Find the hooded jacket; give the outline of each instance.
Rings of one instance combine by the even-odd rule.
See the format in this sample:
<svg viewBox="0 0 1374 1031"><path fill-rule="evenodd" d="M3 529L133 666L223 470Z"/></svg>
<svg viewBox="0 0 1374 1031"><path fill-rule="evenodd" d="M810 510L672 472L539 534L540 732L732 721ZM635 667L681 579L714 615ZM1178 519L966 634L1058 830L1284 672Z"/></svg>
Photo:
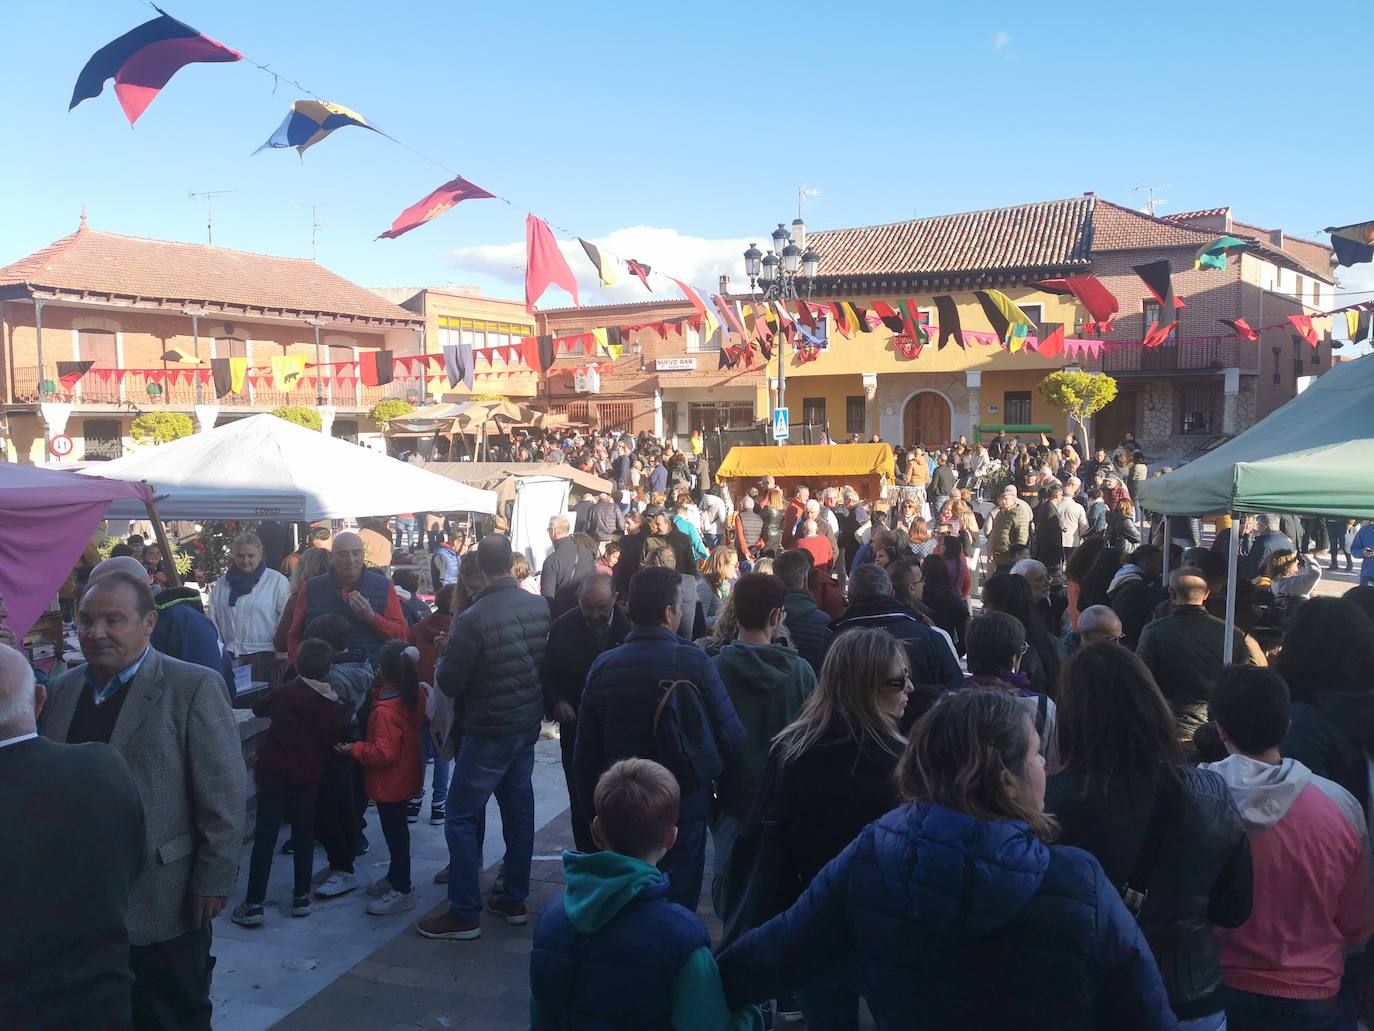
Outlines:
<svg viewBox="0 0 1374 1031"><path fill-rule="evenodd" d="M789 589L784 599L784 623L800 656L808 663L814 672L818 675L832 636L830 616L819 610L813 595L807 591Z"/></svg>
<svg viewBox="0 0 1374 1031"><path fill-rule="evenodd" d="M232 704L234 679L232 659L221 647L216 627L205 614L199 592L191 588L179 587L160 591L154 599L158 618L150 639L151 646L161 653L214 671L223 678Z"/></svg>
<svg viewBox="0 0 1374 1031"><path fill-rule="evenodd" d="M1107 593L1109 603L1121 622L1123 630L1122 645L1132 650L1138 645L1141 633L1146 625L1152 620L1155 607L1162 599L1158 582L1147 578L1143 569L1131 562L1119 569L1110 584Z"/></svg>
<svg viewBox="0 0 1374 1031"><path fill-rule="evenodd" d="M881 1028L941 1027L1170 1028L1175 1026L1155 963L1142 935L1094 858L1078 849L1045 845L1023 821L982 820L927 802L902 806L869 825L818 877L790 910L744 936L718 958L728 1000L736 1003L779 996L813 980L840 961L856 959L857 986Z"/></svg>
<svg viewBox="0 0 1374 1031"><path fill-rule="evenodd" d="M255 715L268 717L271 722L258 747L255 767L258 774L270 773L294 788L316 788L323 778L331 746L340 739L347 725L347 716L332 687L326 682L298 676L273 689L252 707Z"/></svg>
<svg viewBox="0 0 1374 1031"><path fill-rule="evenodd" d="M1289 757L1274 765L1243 755L1233 755L1220 762L1202 765L1224 779L1250 838L1254 867L1254 906L1249 920L1239 928L1218 931L1224 980L1227 986L1263 995L1294 999L1326 999L1339 992L1346 951L1358 951L1374 926L1370 922L1369 843L1363 811L1350 793Z"/></svg>
<svg viewBox="0 0 1374 1031"><path fill-rule="evenodd" d="M840 618L830 624L831 631L836 636L851 628L882 629L902 641L908 655L912 683L920 685L943 685L952 689L962 686L963 676L951 644L940 633L925 625L922 619L891 596L875 596L851 602Z"/></svg>
<svg viewBox="0 0 1374 1031"><path fill-rule="evenodd" d="M734 797L721 797L721 805L729 815L743 817L762 780L772 739L798 715L805 699L816 686L816 676L810 665L796 652L777 644L756 645L737 640L726 644L712 660L748 736L742 754L742 777Z"/></svg>
<svg viewBox="0 0 1374 1031"><path fill-rule="evenodd" d="M424 765L422 734L426 705L423 687L413 709L407 707L395 689L383 684L375 690L367 723L367 741L353 743L352 756L363 765L367 797L378 803L408 801L422 790Z"/></svg>
<svg viewBox="0 0 1374 1031"><path fill-rule="evenodd" d="M530 962L531 1030L540 1031L607 1031L630 1028L658 1031L712 1031L752 1027L752 1006L740 1015L741 1023L731 1022L706 929L697 915L669 900L667 876L647 862L608 850L594 853L565 852L563 856L565 891L544 909L535 928Z"/></svg>

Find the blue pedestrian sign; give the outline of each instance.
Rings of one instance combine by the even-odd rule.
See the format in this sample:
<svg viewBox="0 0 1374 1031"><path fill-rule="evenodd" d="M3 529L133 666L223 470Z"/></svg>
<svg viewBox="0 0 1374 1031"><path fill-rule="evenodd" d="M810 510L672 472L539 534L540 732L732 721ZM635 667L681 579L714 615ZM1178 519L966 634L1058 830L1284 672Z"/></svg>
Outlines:
<svg viewBox="0 0 1374 1031"><path fill-rule="evenodd" d="M775 440L785 440L789 438L789 410L785 408L775 408L773 412L772 431Z"/></svg>

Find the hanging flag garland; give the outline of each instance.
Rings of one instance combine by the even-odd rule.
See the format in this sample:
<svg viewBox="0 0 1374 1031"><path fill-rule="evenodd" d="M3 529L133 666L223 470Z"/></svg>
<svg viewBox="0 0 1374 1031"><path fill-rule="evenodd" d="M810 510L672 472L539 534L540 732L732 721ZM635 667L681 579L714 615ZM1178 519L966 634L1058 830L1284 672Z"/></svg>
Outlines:
<svg viewBox="0 0 1374 1031"><path fill-rule="evenodd" d="M82 101L101 95L106 80L114 78L116 96L131 126L135 123L159 92L178 70L192 63L236 62L243 59L241 54L205 36L195 29L160 11L160 16L142 24L96 51L79 74L69 107L73 109Z"/></svg>
<svg viewBox="0 0 1374 1031"><path fill-rule="evenodd" d="M967 347L963 335L958 308L952 295L938 295L933 298L939 327L939 335L937 349L945 347L951 336L961 349Z"/></svg>
<svg viewBox="0 0 1374 1031"><path fill-rule="evenodd" d="M603 254L597 246L582 238L578 238L579 243L596 270L601 287L609 288L618 284L621 280L617 270L618 261L607 254Z"/></svg>
<svg viewBox="0 0 1374 1031"><path fill-rule="evenodd" d="M1304 315L1291 315L1287 318L1305 341L1315 348L1319 345L1319 338L1311 317Z"/></svg>
<svg viewBox="0 0 1374 1031"><path fill-rule="evenodd" d="M1037 282L1036 286L1048 292L1058 295L1071 295L1084 307L1093 322L1104 325L1103 332L1110 332L1114 320L1119 310L1119 301L1095 275L1084 274L1060 279L1050 279Z"/></svg>
<svg viewBox="0 0 1374 1031"><path fill-rule="evenodd" d="M1252 328L1244 318L1233 319L1223 318L1218 321L1234 331L1240 339L1251 342L1259 341L1260 337L1259 333Z"/></svg>
<svg viewBox="0 0 1374 1031"><path fill-rule="evenodd" d="M406 209L394 220L390 229L380 234L376 239L394 239L437 217L463 201L477 199L491 199L495 196L460 177L456 177L440 186L418 202Z"/></svg>
<svg viewBox="0 0 1374 1031"><path fill-rule="evenodd" d="M79 361L58 361L55 366L63 392L69 393L94 365L94 360L83 360Z"/></svg>
<svg viewBox="0 0 1374 1031"><path fill-rule="evenodd" d="M279 127L253 154L258 153L265 149L282 149L294 147L302 158L305 150L321 141L337 129L353 125L376 132L376 128L358 113L341 105L315 99L302 99L295 102Z"/></svg>

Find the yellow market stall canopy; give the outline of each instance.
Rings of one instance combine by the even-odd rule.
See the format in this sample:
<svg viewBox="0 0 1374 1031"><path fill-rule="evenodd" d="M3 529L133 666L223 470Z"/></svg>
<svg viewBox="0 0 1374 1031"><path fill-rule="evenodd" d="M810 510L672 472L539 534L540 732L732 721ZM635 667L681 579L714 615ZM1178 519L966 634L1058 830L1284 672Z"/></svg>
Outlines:
<svg viewBox="0 0 1374 1031"><path fill-rule="evenodd" d="M877 497L882 487L893 482L895 471L894 453L888 444L853 444L849 445L806 445L779 447L761 446L738 446L731 449L715 473L718 482L728 483L732 498L739 499L761 476L772 475L778 485L788 494L793 486L804 483L813 488L851 484L866 498Z"/></svg>

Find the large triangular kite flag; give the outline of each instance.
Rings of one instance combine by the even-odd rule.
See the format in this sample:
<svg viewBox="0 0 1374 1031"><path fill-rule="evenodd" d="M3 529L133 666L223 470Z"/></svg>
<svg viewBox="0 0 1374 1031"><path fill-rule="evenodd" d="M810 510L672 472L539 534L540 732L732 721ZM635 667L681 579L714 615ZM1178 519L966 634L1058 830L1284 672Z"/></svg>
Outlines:
<svg viewBox="0 0 1374 1031"><path fill-rule="evenodd" d="M1374 261L1374 221L1338 227L1329 227L1325 230L1331 237L1332 245L1338 265L1346 266Z"/></svg>
<svg viewBox="0 0 1374 1031"><path fill-rule="evenodd" d="M1241 340L1253 342L1260 340L1260 334L1250 326L1244 318L1231 319L1221 318L1219 322L1233 330Z"/></svg>
<svg viewBox="0 0 1374 1031"><path fill-rule="evenodd" d="M542 220L530 213L527 217L527 244L526 297L527 311L532 314L536 303L550 285L558 285L570 294L575 306L580 306L576 279L566 261L549 226Z"/></svg>
<svg viewBox="0 0 1374 1031"><path fill-rule="evenodd" d="M80 361L58 361L55 365L63 392L70 393L83 376L94 366L94 360L82 360Z"/></svg>
<svg viewBox="0 0 1374 1031"><path fill-rule="evenodd" d="M130 124L134 124L158 93L178 70L191 63L235 62L243 59L241 54L203 35L197 30L161 12L159 17L144 23L109 43L93 54L79 74L69 107L69 111L83 101L100 95L107 79L114 78L116 96Z"/></svg>
<svg viewBox="0 0 1374 1031"><path fill-rule="evenodd" d="M281 124L268 140L257 149L254 154L266 149L282 149L294 147L302 157L305 150L321 141L337 129L353 125L373 131L377 131L363 116L341 105L314 99L303 99L295 102Z"/></svg>
<svg viewBox="0 0 1374 1031"><path fill-rule="evenodd" d="M1248 249L1255 246L1254 241L1240 239L1233 236L1224 235L1212 243L1203 246L1196 252L1194 260L1194 269L1207 268L1221 270L1226 269L1226 260L1230 252Z"/></svg>
<svg viewBox="0 0 1374 1031"><path fill-rule="evenodd" d="M1060 295L1071 295L1084 307L1093 322L1110 324L1120 309L1116 298L1097 277L1089 274L1039 281L1036 285L1048 292Z"/></svg>
<svg viewBox="0 0 1374 1031"><path fill-rule="evenodd" d="M617 261L609 255L602 253L598 247L585 239L578 238L579 243L596 270L599 282L602 287L608 288L616 285L621 281L617 270Z"/></svg>
<svg viewBox="0 0 1374 1031"><path fill-rule="evenodd" d="M1185 307L1185 303L1174 295L1171 280L1171 264L1167 258L1132 267L1160 305L1158 325L1170 328L1177 320L1176 310Z"/></svg>
<svg viewBox="0 0 1374 1031"><path fill-rule="evenodd" d="M489 199L495 196L459 177L443 184L419 201L406 209L394 220L390 229L380 234L377 239L393 239L437 217L462 201L474 199Z"/></svg>

